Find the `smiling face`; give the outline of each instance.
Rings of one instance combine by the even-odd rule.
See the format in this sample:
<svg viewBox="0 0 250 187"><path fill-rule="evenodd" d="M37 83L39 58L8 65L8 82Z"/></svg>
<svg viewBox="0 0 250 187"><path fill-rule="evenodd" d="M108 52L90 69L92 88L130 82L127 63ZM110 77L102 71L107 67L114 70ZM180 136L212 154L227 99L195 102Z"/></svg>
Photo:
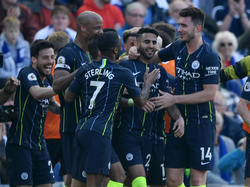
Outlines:
<svg viewBox="0 0 250 187"><path fill-rule="evenodd" d="M144 33L140 36L138 44L139 46L139 50L141 54L141 57L147 60L150 60L154 55L156 51L157 47L157 36L155 34L151 33Z"/></svg>
<svg viewBox="0 0 250 187"><path fill-rule="evenodd" d="M195 26L193 22L192 21L191 17L180 17L178 21L178 26L179 24L178 30L180 37L180 38L183 42L187 42L187 43L191 41L191 40L195 38L196 33L198 32L197 29L198 26Z"/></svg>
<svg viewBox="0 0 250 187"><path fill-rule="evenodd" d="M47 76L51 74L52 67L55 59L54 49L52 48L46 48L39 51L38 57L32 57L32 67L38 71L41 77L41 78L45 78Z"/></svg>

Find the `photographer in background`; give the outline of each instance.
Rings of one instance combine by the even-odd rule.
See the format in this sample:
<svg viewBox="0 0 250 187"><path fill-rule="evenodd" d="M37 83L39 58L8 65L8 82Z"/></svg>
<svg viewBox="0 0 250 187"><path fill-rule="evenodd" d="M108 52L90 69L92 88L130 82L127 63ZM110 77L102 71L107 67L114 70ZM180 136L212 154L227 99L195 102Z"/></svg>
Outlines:
<svg viewBox="0 0 250 187"><path fill-rule="evenodd" d="M0 105L4 104L15 91L17 86L20 84L19 80L13 77L10 77L7 81L5 85L1 90L0 88Z"/></svg>

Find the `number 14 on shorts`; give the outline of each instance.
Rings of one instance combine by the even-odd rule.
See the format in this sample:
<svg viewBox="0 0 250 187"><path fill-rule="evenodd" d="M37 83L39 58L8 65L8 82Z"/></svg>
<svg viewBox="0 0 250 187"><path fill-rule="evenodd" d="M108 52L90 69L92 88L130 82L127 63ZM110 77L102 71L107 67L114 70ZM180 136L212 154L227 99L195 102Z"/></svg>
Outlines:
<svg viewBox="0 0 250 187"><path fill-rule="evenodd" d="M211 147L206 147L208 148L202 147L200 147L201 155L201 165L204 165L209 164L212 158Z"/></svg>

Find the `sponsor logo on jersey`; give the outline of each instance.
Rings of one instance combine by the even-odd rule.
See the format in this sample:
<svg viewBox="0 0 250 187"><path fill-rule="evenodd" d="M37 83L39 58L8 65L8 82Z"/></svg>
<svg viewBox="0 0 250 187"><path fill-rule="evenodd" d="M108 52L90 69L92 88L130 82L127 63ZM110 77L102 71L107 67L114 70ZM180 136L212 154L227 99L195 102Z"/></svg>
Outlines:
<svg viewBox="0 0 250 187"><path fill-rule="evenodd" d="M141 72L136 72L132 74L134 75L132 76L135 76Z"/></svg>
<svg viewBox="0 0 250 187"><path fill-rule="evenodd" d="M206 72L205 76L209 76L216 75L219 70L219 67L217 66L208 66L210 67L206 67L207 74Z"/></svg>
<svg viewBox="0 0 250 187"><path fill-rule="evenodd" d="M185 70L178 67L176 67L176 72L178 77L184 80L190 80L200 78L200 73L194 72L190 72Z"/></svg>

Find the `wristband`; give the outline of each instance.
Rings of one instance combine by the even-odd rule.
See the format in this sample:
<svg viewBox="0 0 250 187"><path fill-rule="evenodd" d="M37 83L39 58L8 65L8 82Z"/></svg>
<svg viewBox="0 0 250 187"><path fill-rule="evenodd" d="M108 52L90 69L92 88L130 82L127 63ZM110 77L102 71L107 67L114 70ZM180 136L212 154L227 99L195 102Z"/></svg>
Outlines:
<svg viewBox="0 0 250 187"><path fill-rule="evenodd" d="M134 106L134 102L132 98L130 98L129 97L128 102L129 107L130 107Z"/></svg>

